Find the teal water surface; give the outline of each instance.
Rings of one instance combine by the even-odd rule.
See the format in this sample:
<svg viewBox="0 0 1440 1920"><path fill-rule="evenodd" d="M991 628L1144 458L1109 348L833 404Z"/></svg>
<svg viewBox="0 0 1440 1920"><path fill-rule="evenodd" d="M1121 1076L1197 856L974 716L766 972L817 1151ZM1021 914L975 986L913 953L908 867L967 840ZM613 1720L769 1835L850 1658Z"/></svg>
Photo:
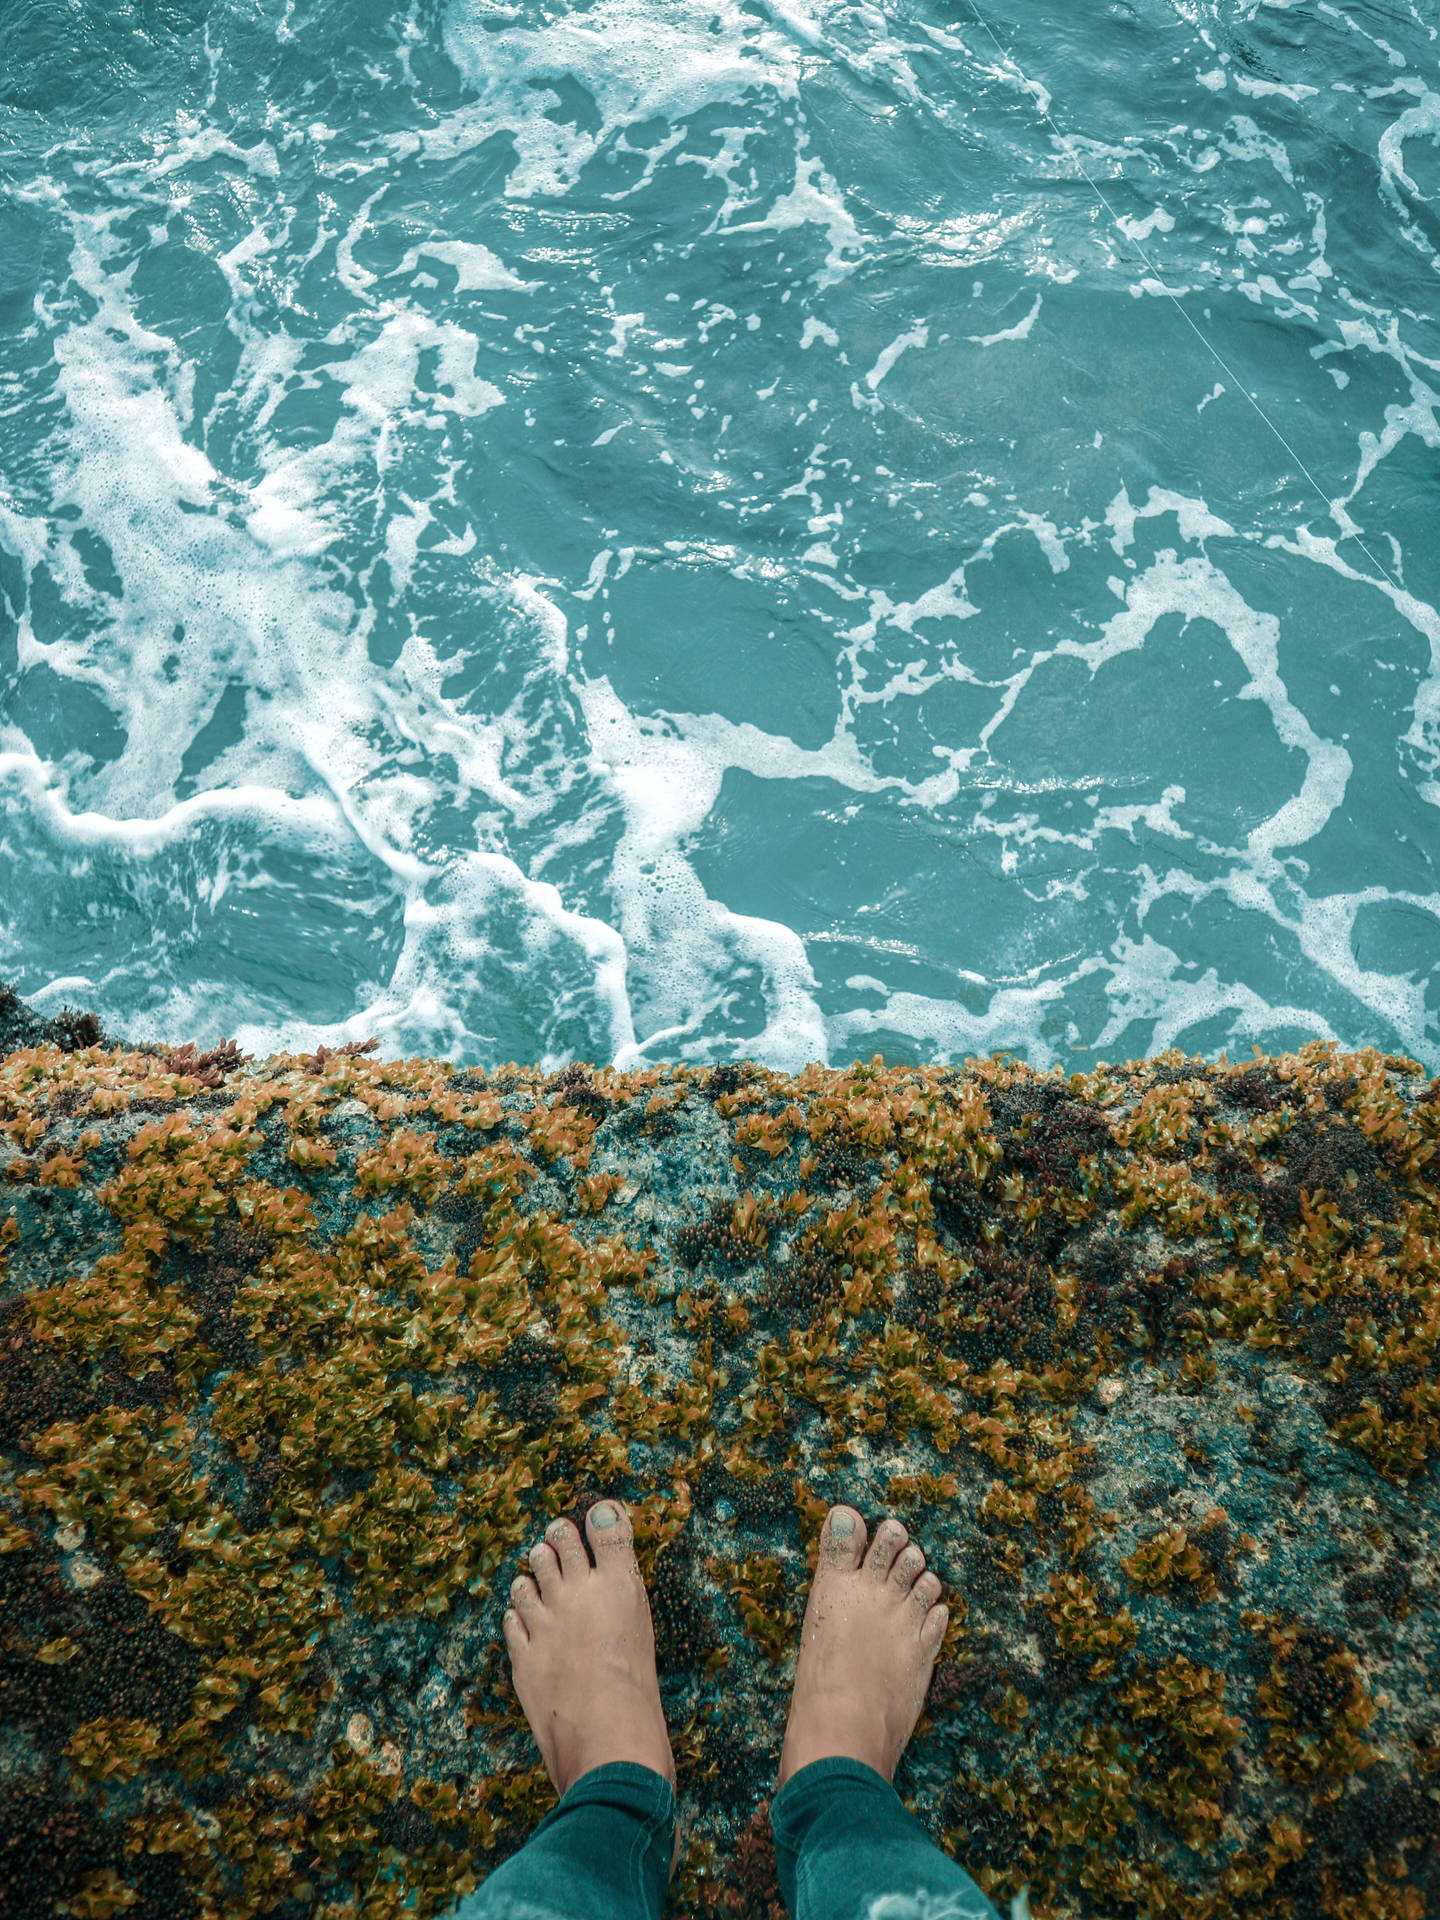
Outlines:
<svg viewBox="0 0 1440 1920"><path fill-rule="evenodd" d="M1440 42L1434 8L1392 0L894 0L596 0L590 5L259 0L10 0L0 81L0 972L47 1010L84 1002L128 1035L293 1046L360 1036L464 1060L925 1059L1010 1047L1039 1064L1337 1038L1440 1062Z"/></svg>

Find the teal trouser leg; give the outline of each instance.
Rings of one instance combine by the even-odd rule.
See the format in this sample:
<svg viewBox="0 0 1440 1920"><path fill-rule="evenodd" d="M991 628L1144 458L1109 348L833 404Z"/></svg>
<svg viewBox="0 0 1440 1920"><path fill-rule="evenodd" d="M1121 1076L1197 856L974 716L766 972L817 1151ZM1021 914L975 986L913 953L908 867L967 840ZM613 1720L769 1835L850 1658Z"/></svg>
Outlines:
<svg viewBox="0 0 1440 1920"><path fill-rule="evenodd" d="M593 1769L574 1783L525 1844L456 1909L450 1920L660 1920L668 1887L674 1842L675 1794L667 1778L635 1763L614 1763Z"/></svg>
<svg viewBox="0 0 1440 1920"><path fill-rule="evenodd" d="M968 1874L934 1845L888 1782L875 1770L850 1758L827 1758L801 1769L779 1790L770 1807L778 1873L784 1899L793 1920L997 1920L996 1909Z"/></svg>

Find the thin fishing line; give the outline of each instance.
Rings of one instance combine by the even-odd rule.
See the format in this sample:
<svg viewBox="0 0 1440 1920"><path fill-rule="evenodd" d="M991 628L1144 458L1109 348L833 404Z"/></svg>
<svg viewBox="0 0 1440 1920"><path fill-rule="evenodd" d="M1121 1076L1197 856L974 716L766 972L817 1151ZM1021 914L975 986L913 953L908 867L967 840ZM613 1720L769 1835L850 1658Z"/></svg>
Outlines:
<svg viewBox="0 0 1440 1920"><path fill-rule="evenodd" d="M1120 227L1120 218L1096 181L1092 178L1047 107L1040 106L1040 113L1057 139L1061 142L1111 219L1170 302L1287 452L1333 518L1334 503L1275 421L1270 416L1178 298L1165 285L1160 269L1150 258L1141 244ZM988 35L1005 62L1013 71L1023 74L1023 69L980 11L975 0L966 0L977 22ZM1397 594L1405 591L1356 532L1350 536Z"/></svg>

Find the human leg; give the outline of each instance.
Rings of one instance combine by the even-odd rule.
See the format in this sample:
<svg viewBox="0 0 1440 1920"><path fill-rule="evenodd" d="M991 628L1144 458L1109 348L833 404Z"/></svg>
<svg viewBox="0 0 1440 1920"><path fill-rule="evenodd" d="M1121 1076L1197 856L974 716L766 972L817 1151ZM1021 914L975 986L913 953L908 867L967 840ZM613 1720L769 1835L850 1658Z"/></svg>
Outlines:
<svg viewBox="0 0 1440 1920"><path fill-rule="evenodd" d="M969 1875L934 1844L916 1819L904 1808L893 1786L874 1769L858 1761L838 1756L817 1760L791 1776L772 1802L771 1816L780 1888L793 1920L996 1920L996 1909Z"/></svg>
<svg viewBox="0 0 1440 1920"><path fill-rule="evenodd" d="M659 1920L672 1864L675 1820L674 1767L659 1696L652 1623L628 1517L618 1501L601 1501L586 1515L585 1532L595 1556L593 1567L580 1533L569 1521L556 1521L530 1555L531 1574L515 1579L504 1624L515 1688L560 1801L522 1848L462 1904L454 1920Z"/></svg>
<svg viewBox="0 0 1440 1920"><path fill-rule="evenodd" d="M948 1621L937 1576L925 1570L924 1554L894 1518L883 1521L867 1553L865 1521L843 1505L828 1514L801 1634L801 1649L771 1816L781 1890L794 1920L994 1920L995 1909L969 1875L935 1847L889 1783L918 1718Z"/></svg>
<svg viewBox="0 0 1440 1920"><path fill-rule="evenodd" d="M518 1853L506 1860L458 1909L452 1920L661 1920L674 1850L675 1804L673 1785L664 1775L629 1761L592 1768L575 1782Z"/></svg>

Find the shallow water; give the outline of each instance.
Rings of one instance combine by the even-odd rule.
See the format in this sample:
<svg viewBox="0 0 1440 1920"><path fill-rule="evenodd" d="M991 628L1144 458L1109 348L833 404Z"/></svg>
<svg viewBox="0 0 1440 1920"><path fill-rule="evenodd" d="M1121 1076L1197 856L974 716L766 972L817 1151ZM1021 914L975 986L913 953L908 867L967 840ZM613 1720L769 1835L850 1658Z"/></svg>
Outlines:
<svg viewBox="0 0 1440 1920"><path fill-rule="evenodd" d="M361 1036L461 1060L952 1058L997 1047L1076 1066L1177 1045L1211 1053L1323 1037L1402 1050L1440 1068L1440 30L1409 0L962 1L600 0L588 7L224 0L12 4L0 93L0 971L47 1010L83 1001L133 1037L238 1037L252 1049Z"/></svg>

